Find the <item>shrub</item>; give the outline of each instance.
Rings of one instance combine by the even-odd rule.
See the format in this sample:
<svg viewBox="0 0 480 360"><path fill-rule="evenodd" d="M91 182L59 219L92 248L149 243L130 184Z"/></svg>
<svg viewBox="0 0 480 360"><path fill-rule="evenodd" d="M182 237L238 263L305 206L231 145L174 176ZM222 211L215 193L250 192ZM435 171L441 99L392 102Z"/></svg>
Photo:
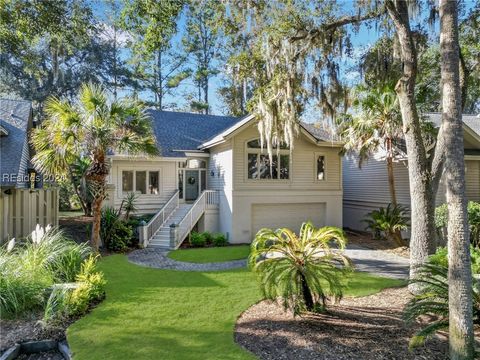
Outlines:
<svg viewBox="0 0 480 360"><path fill-rule="evenodd" d="M16 316L28 310L34 311L42 308L46 303L45 290L57 282L67 282L74 281L81 268L82 263L92 252L86 244L77 244L68 238L59 230L48 227L44 229L38 226L24 242L17 243L13 238L6 248L0 250L0 313L6 317Z"/></svg>
<svg viewBox="0 0 480 360"><path fill-rule="evenodd" d="M205 247L206 243L206 238L204 234L205 233L192 232L190 235L190 237L189 242L192 247Z"/></svg>
<svg viewBox="0 0 480 360"><path fill-rule="evenodd" d="M469 201L467 208L467 213L470 231L470 240L472 244L476 247L480 247L480 203ZM448 214L448 208L447 204L442 204L435 209L435 224L438 236L441 241L445 244L447 243L447 236Z"/></svg>
<svg viewBox="0 0 480 360"><path fill-rule="evenodd" d="M441 247L436 250L436 253L430 256L428 261L430 264L439 265L444 267L448 267L448 252L446 247ZM480 274L480 249L470 246L470 254L471 258L472 274Z"/></svg>
<svg viewBox="0 0 480 360"><path fill-rule="evenodd" d="M411 283L419 285L420 293L414 296L405 307L403 316L407 323L411 323L421 316L428 315L429 323L412 337L410 344L411 348L423 345L428 338L440 330L448 330L449 323L448 286L448 267L443 264L443 254L434 257L419 270L417 278L412 280ZM473 318L474 324L480 325L480 288L474 283L472 284Z"/></svg>
<svg viewBox="0 0 480 360"><path fill-rule="evenodd" d="M119 221L114 228L111 237L110 242L107 244L107 248L112 251L124 251L130 247L131 247L133 243L132 238L133 240L133 230L127 224L122 221Z"/></svg>
<svg viewBox="0 0 480 360"><path fill-rule="evenodd" d="M470 201L467 208L468 214L468 218L470 229L470 238L471 242L475 247L480 248L480 203Z"/></svg>
<svg viewBox="0 0 480 360"><path fill-rule="evenodd" d="M222 246L226 246L228 243L228 241L225 235L221 233L217 233L213 235L212 245L219 247Z"/></svg>
<svg viewBox="0 0 480 360"><path fill-rule="evenodd" d="M137 205L136 207L137 196L134 192L130 192L122 201L122 203L120 209L124 211L125 211L125 219L128 221L130 219L130 215L138 210Z"/></svg>
<svg viewBox="0 0 480 360"><path fill-rule="evenodd" d="M97 257L91 256L82 263L81 271L77 276L75 284L68 283L55 285L45 307L43 320L46 324L61 320L68 317L82 315L86 312L92 303L101 299L104 297L104 287L106 283L102 273L96 270L96 265Z"/></svg>
<svg viewBox="0 0 480 360"><path fill-rule="evenodd" d="M133 244L133 230L129 223L121 220L120 211L110 207L106 207L102 210L100 235L105 247L109 250L114 251L124 251Z"/></svg>
<svg viewBox="0 0 480 360"><path fill-rule="evenodd" d="M395 241L398 245L405 245L399 234L400 231L407 230L409 225L409 219L406 208L400 205L393 206L391 203L385 208L382 207L367 214L367 218L362 221L367 224L366 229L372 232L375 239L387 239Z"/></svg>
<svg viewBox="0 0 480 360"><path fill-rule="evenodd" d="M275 231L268 229L260 229L251 245L251 252L249 256L249 265L259 277L261 290L266 298L272 300L281 299L284 307L292 309L295 315L305 310L311 311L325 308L326 296L332 296L336 299L341 297L343 286L341 281L343 276L351 269L351 262L343 253L347 240L342 230L335 227L325 227L317 229L309 222L302 224L299 236L286 228L282 228ZM337 248L330 248L333 242Z"/></svg>
<svg viewBox="0 0 480 360"><path fill-rule="evenodd" d="M206 245L210 245L213 244L214 239L214 235L207 231L206 231L202 233L205 239L206 243Z"/></svg>
<svg viewBox="0 0 480 360"><path fill-rule="evenodd" d="M81 271L77 277L78 287L74 289L68 301L69 314L73 315L77 315L85 313L92 302L100 300L104 295L104 289L106 282L102 273L97 271L96 266L96 257L91 256L90 258L83 263Z"/></svg>

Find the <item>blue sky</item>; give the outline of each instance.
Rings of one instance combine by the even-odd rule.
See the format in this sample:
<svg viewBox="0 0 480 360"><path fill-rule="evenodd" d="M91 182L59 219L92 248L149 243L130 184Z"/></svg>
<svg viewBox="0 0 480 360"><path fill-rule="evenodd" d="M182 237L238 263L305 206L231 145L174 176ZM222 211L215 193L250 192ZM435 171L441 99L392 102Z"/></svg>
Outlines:
<svg viewBox="0 0 480 360"><path fill-rule="evenodd" d="M374 26L370 26L362 25L357 34L352 34L353 54L353 58L345 58L342 67L341 76L350 82L355 83L360 80L359 73L352 69L360 55L379 38L379 33ZM211 108L213 114L220 114L224 113L224 108L220 96L217 95L217 91L222 84L224 70L221 63L218 63L219 67L219 74L211 79L209 99ZM195 93L196 89L189 78L176 90L174 96L168 96L165 100L166 103L176 103L179 110L188 110L188 105L182 95L188 93ZM173 38L172 43L176 46L181 46L182 31L185 27L186 18L183 13L176 24L180 32ZM105 3L101 0L92 1L95 15L101 19L105 18ZM311 122L316 121L316 112L315 107L310 107L306 113L305 120ZM354 11L354 2L346 0L342 6L345 9ZM467 0L465 3L467 9L474 6L475 0ZM148 94L141 94L143 98L153 100L152 96ZM419 21L425 21L425 14L420 14ZM436 29L430 29L433 35ZM350 68L349 71L344 69Z"/></svg>

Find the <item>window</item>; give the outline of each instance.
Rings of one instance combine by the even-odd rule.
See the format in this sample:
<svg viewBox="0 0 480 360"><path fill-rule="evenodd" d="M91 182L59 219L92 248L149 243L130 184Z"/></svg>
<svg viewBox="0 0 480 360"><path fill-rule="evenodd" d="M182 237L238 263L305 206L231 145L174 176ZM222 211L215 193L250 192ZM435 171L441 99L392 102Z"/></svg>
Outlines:
<svg viewBox="0 0 480 360"><path fill-rule="evenodd" d="M155 172L149 172L149 194L153 194L158 195L159 193L159 172L157 171Z"/></svg>
<svg viewBox="0 0 480 360"><path fill-rule="evenodd" d="M202 160L194 159L189 159L187 163L187 167L191 169L204 168L206 168L206 161Z"/></svg>
<svg viewBox="0 0 480 360"><path fill-rule="evenodd" d="M260 140L258 139L247 142L247 174L249 179L289 179L289 171L290 159L288 146L284 143L280 144L279 149L274 149L275 153L272 157L272 162L265 149L261 149Z"/></svg>
<svg viewBox="0 0 480 360"><path fill-rule="evenodd" d="M122 191L125 192L129 192L133 191L133 171L122 171Z"/></svg>
<svg viewBox="0 0 480 360"><path fill-rule="evenodd" d="M132 192L134 191L139 194L143 194L158 195L160 192L160 171L140 171L126 170L122 172L122 192L125 193Z"/></svg>
<svg viewBox="0 0 480 360"><path fill-rule="evenodd" d="M317 162L316 166L317 170L317 177L316 175L317 180L325 180L325 156L321 155L320 155L318 156L317 157Z"/></svg>
<svg viewBox="0 0 480 360"><path fill-rule="evenodd" d="M136 192L140 193L141 194L146 194L146 171L136 171L136 187L135 185Z"/></svg>

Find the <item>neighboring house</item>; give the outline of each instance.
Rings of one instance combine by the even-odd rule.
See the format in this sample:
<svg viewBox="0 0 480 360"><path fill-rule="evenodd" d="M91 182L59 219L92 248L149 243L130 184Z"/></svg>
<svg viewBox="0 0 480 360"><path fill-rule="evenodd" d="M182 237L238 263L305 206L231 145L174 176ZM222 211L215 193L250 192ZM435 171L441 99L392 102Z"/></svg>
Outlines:
<svg viewBox="0 0 480 360"><path fill-rule="evenodd" d="M29 146L28 135L32 127L32 107L30 101L0 99L0 243L12 237L18 238L26 236L39 224L43 226L50 224L58 225L58 197L57 190L53 188L47 189L42 189L42 183L31 165L30 161L32 152Z"/></svg>
<svg viewBox="0 0 480 360"><path fill-rule="evenodd" d="M267 151L261 149L256 119L253 115L241 118L151 110L155 133L161 153L159 157L147 158L118 155L111 156L111 166L108 204L118 208L127 194L134 191L138 194L137 205L140 212L157 214L144 229L143 240L151 246L166 247L177 247L193 229L225 233L231 243L249 243L259 229L266 227L273 228L288 227L298 231L302 222L310 220L317 226L342 226L342 189L340 143L331 141L329 136L311 125L302 124L292 150L284 146L274 152L271 174Z"/></svg>
<svg viewBox="0 0 480 360"><path fill-rule="evenodd" d="M344 190L343 209L343 226L351 229L364 230L366 226L362 221L369 212L380 207L385 207L390 201L390 196L388 184L386 162L379 156L374 156L362 165L361 170L358 166L358 162L355 156L346 156L343 160L343 186ZM463 115L464 127L464 140L466 175L466 194L469 200L480 201L480 117L473 115ZM395 182L398 203L410 207L409 178L406 157L394 164ZM436 198L436 204L438 205L446 202L445 180L442 178ZM426 114L432 122L439 127L441 123L441 113Z"/></svg>

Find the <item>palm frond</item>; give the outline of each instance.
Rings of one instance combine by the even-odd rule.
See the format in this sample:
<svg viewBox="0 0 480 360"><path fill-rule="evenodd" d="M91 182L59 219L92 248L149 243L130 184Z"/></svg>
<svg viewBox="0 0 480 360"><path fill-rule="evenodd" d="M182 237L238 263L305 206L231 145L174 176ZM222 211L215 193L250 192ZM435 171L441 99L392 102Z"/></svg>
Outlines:
<svg viewBox="0 0 480 360"><path fill-rule="evenodd" d="M302 225L298 237L291 229L281 228L276 230L268 229L260 229L251 245L251 251L248 262L251 269L258 274L262 292L267 299L275 300L280 299L284 307L293 309L295 315L305 310L313 311L313 307L309 308L307 299L311 298L314 304L319 304L323 309L327 297L341 298L343 286L342 280L352 267L351 261L343 253L346 242L346 237L341 229L333 227L315 228L312 223L307 222Z"/></svg>

